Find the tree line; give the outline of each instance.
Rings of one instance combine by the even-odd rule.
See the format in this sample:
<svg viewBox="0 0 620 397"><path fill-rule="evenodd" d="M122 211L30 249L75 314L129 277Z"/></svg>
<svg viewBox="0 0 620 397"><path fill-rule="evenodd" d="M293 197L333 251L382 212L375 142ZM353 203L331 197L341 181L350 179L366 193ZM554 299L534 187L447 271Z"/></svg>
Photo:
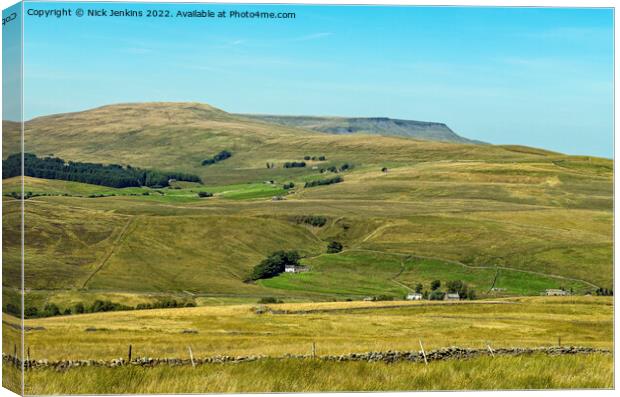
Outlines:
<svg viewBox="0 0 620 397"><path fill-rule="evenodd" d="M292 162L285 162L283 166L285 167L283 168L301 168L306 167L306 163L307 162L303 161L298 162L294 161Z"/></svg>
<svg viewBox="0 0 620 397"><path fill-rule="evenodd" d="M345 172L345 171L353 169L354 167L353 165L348 163L345 163L338 167L334 165L324 168L319 169L320 173L330 172L334 173Z"/></svg>
<svg viewBox="0 0 620 397"><path fill-rule="evenodd" d="M184 302L173 299L164 299L151 303L141 303L134 307L106 300L96 300L90 305L79 302L70 307L62 309L57 305L53 303L47 303L41 308L34 306L28 306L24 311L25 318L37 318L89 313L116 311L145 310L149 309L187 307L194 307L197 305L193 302ZM22 316L18 306L10 303L7 303L4 309L6 313L18 316Z"/></svg>
<svg viewBox="0 0 620 397"><path fill-rule="evenodd" d="M193 182L202 182L198 176L186 173L150 170L115 164L108 164L67 161L56 157L51 157L40 158L30 153L24 153L24 175L39 178L73 181L117 188L146 186L151 187L167 187L170 179ZM21 154L11 154L3 163L3 179L21 175Z"/></svg>
<svg viewBox="0 0 620 397"><path fill-rule="evenodd" d="M324 179L315 180L306 182L304 186L306 188L318 186L328 185L343 182L344 178L340 176L336 176L336 177Z"/></svg>
<svg viewBox="0 0 620 397"><path fill-rule="evenodd" d="M203 160L201 164L204 166L207 165L211 165L229 158L232 156L232 152L225 150L223 150L217 154L207 159Z"/></svg>
<svg viewBox="0 0 620 397"><path fill-rule="evenodd" d="M468 287L466 283L461 280L451 280L446 283L446 287L447 293L458 293L461 299L475 300L477 296L475 290ZM418 283L415 287L415 292L422 294L424 299L435 300L443 300L446 294L446 292L440 290L442 284L440 280L433 280L430 284L431 291L424 290L424 284Z"/></svg>
<svg viewBox="0 0 620 397"><path fill-rule="evenodd" d="M603 288L599 288L593 293L597 296L613 296L613 290L611 289Z"/></svg>

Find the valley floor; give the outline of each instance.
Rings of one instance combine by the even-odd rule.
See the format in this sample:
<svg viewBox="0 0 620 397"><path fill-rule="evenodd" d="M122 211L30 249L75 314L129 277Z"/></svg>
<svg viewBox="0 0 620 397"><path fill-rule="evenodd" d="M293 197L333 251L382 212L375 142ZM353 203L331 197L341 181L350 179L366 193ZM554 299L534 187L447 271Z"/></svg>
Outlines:
<svg viewBox="0 0 620 397"><path fill-rule="evenodd" d="M186 358L190 346L195 357L206 357L218 355L261 355L273 357L289 354L309 354L315 344L316 355L332 355L374 351L418 351L420 338L427 350L451 346L478 348L490 345L494 348L507 347L529 347L571 345L608 349L613 348L613 299L608 297L532 297L456 302L410 302L402 301L380 302L360 302L291 303L270 305L251 304L96 313L25 320L25 346L33 360L77 360L84 359L109 360L127 357L128 346L132 345L133 357ZM5 314L3 318L3 352L11 354L19 343L19 320Z"/></svg>

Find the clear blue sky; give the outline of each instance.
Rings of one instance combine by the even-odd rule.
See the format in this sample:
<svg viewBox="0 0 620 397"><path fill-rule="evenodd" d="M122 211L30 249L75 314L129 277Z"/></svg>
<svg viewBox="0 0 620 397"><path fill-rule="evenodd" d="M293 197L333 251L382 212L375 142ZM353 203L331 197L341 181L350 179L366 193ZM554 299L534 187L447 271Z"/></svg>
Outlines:
<svg viewBox="0 0 620 397"><path fill-rule="evenodd" d="M511 143L541 147L568 153L613 156L613 11L609 9L477 8L273 6L159 5L158 9L183 10L264 10L296 12L296 19L280 20L153 18L38 18L30 15L25 17L25 118L60 112L75 111L112 103L151 101L203 101L230 112L319 115L378 116L444 122L462 136L500 144ZM155 5L83 4L84 9L93 8L147 10ZM26 3L26 8L46 9L61 8L63 4ZM73 3L64 6L74 9L80 6Z"/></svg>

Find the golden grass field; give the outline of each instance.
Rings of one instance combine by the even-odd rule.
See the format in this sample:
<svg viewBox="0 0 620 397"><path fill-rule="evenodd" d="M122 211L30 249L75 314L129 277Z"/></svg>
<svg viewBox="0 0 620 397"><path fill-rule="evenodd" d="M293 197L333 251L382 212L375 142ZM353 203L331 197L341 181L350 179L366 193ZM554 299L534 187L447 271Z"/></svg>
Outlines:
<svg viewBox="0 0 620 397"><path fill-rule="evenodd" d="M280 356L286 354L309 354L314 341L319 355L374 351L401 350L419 350L419 338L429 350L448 346L483 347L488 343L496 347L529 347L557 345L559 336L563 344L607 348L612 348L613 307L611 297L540 297L535 298L515 298L492 301L454 302L346 302L281 304L269 306L279 310L324 310L306 314L256 314L253 309L259 305L239 305L99 313L26 320L25 343L33 359L44 358L50 360L75 359L112 359L126 356L128 345L132 344L135 357L186 357L189 345L196 356L231 355L257 355ZM12 352L17 330L5 326L4 352ZM16 320L5 314L3 321L10 323ZM191 330L196 333L182 333Z"/></svg>
<svg viewBox="0 0 620 397"><path fill-rule="evenodd" d="M134 357L164 357L187 358L189 345L197 358L218 355L261 355L277 357L287 354L310 354L312 343L316 343L316 355L395 350L419 350L420 338L427 350L450 346L474 347L533 347L557 345L559 337L562 344L611 349L613 345L612 299L600 297L539 297L453 303L443 302L348 302L281 304L269 306L279 310L322 310L306 314L255 314L253 305L239 305L89 314L26 321L25 343L33 359L112 359L126 356L128 345L132 344ZM307 360L271 360L238 364L208 364L196 368L80 368L61 373L50 370L26 371L26 392L31 394L218 392L386 390L524 389L571 388L610 388L613 380L613 359L610 353L574 356L483 357L461 361L431 362L428 367L413 363L338 363ZM10 351L17 331L4 326L3 351ZM15 319L4 315L3 322L15 323ZM5 365L5 374L11 379L11 368ZM184 334L183 330L192 330L198 333Z"/></svg>
<svg viewBox="0 0 620 397"><path fill-rule="evenodd" d="M358 362L337 363L314 360L273 360L250 363L199 366L195 369L188 367L160 367L150 368L130 367L108 368L87 368L59 373L49 370L27 372L26 377L25 394L102 394L205 393L284 392L359 391L482 390L539 389L608 389L613 387L613 357L608 354L594 354L585 356L553 356L483 357L468 360L431 362L428 366L418 363L397 363L393 364ZM2 369L5 376L17 370L6 366Z"/></svg>

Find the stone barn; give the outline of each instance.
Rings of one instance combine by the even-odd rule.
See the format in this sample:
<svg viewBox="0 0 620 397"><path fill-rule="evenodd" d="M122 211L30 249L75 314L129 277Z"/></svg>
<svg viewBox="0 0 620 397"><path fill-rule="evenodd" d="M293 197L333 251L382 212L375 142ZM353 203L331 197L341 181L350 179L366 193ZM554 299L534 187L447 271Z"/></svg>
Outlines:
<svg viewBox="0 0 620 397"><path fill-rule="evenodd" d="M545 295L548 296L565 296L569 295L569 292L561 289L548 289L545 291Z"/></svg>

